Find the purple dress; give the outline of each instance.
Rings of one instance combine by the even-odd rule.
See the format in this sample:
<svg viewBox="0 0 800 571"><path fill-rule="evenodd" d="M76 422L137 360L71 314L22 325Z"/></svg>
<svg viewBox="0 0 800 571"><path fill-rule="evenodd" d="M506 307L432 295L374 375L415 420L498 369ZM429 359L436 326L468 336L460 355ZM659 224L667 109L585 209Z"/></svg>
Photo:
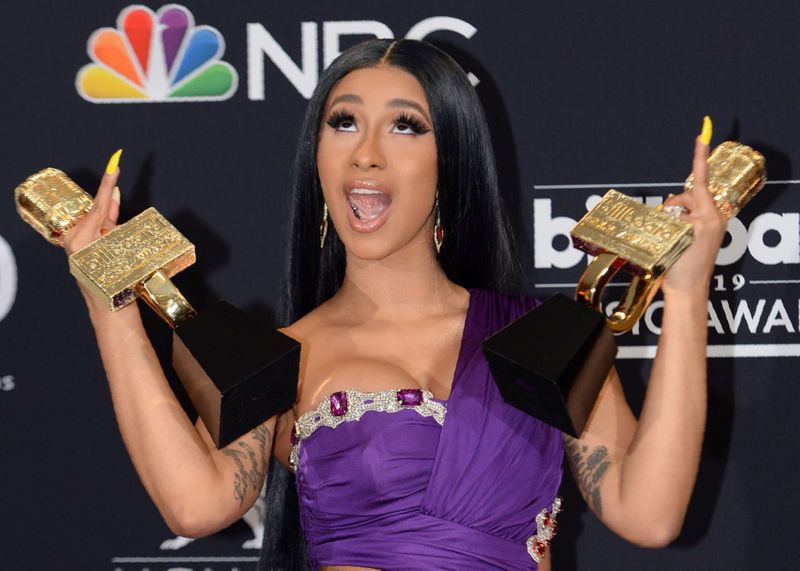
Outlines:
<svg viewBox="0 0 800 571"><path fill-rule="evenodd" d="M560 432L504 403L495 385L480 346L481 341L538 304L533 298L508 296L481 290L472 290L449 401L436 401L428 391L398 390L367 393L344 391L325 399L316 410L303 415L296 424L292 450L302 522L312 566L351 565L393 570L406 569L537 569L534 552L542 553L554 531L554 517L561 503L555 497L561 480L563 451Z"/></svg>

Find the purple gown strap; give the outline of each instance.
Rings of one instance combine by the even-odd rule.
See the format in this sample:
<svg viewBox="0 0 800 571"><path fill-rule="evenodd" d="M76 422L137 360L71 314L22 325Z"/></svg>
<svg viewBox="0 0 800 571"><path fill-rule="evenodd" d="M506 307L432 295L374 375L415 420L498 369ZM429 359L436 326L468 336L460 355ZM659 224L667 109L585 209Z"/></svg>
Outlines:
<svg viewBox="0 0 800 571"><path fill-rule="evenodd" d="M476 289L472 294L462 344L462 349L448 404L447 415L439 441L428 488L422 503L422 513L446 519L521 544L536 531L535 516L541 510L551 506L561 481L563 452L561 434L555 429L506 404L498 391L480 347L482 340L538 305L537 300L523 296L506 296Z"/></svg>

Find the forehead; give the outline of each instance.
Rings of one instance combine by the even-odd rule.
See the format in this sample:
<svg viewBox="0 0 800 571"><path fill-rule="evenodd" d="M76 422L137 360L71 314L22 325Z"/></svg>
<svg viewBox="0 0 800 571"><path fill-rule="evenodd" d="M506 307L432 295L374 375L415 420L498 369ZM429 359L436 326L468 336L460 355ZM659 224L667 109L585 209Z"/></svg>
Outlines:
<svg viewBox="0 0 800 571"><path fill-rule="evenodd" d="M385 65L353 70L342 78L331 91L328 98L327 107L337 97L344 95L355 95L361 98L365 105L382 105L391 100L400 98L416 101L427 111L428 105L424 90L416 78L408 72L396 67Z"/></svg>

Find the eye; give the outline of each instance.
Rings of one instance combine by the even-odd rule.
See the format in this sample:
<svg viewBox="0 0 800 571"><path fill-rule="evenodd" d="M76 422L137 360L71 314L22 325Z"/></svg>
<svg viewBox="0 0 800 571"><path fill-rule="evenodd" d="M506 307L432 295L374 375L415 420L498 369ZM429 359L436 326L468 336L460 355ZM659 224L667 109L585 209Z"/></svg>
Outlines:
<svg viewBox="0 0 800 571"><path fill-rule="evenodd" d="M325 123L335 130L347 132L354 132L357 130L353 113L346 110L341 109L333 112Z"/></svg>
<svg viewBox="0 0 800 571"><path fill-rule="evenodd" d="M395 124L393 132L401 134L416 135L423 135L431 130L420 120L414 116L406 113L402 113L396 117L394 122Z"/></svg>

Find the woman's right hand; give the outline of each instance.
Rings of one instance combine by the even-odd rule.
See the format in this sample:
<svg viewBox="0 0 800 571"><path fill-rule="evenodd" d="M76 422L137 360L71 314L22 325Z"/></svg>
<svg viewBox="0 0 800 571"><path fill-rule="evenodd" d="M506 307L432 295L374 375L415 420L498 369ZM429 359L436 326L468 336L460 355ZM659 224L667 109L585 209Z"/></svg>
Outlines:
<svg viewBox="0 0 800 571"><path fill-rule="evenodd" d="M120 200L119 191L116 185L119 177L119 170L118 166L122 149L118 149L110 158L107 165L91 209L78 223L65 234L63 244L68 256L91 243L115 227L119 212Z"/></svg>
<svg viewBox="0 0 800 571"><path fill-rule="evenodd" d="M142 325L136 302L116 312L111 312L87 290L81 286L81 291L87 303L109 383L116 416L124 442L142 482L170 527L178 534L193 537L210 533L226 527L241 517L255 502L263 485L272 448L275 420L271 419L221 450L217 450L209 433L201 422L195 427L183 410L169 385ZM111 157L90 211L65 236L63 243L68 256L90 244L115 227L119 211L119 191L115 190L119 175L118 164L121 149Z"/></svg>
<svg viewBox="0 0 800 571"><path fill-rule="evenodd" d="M65 234L62 244L68 256L90 244L115 227L120 209L120 195L117 183L119 176L119 170L118 166L122 149L118 149L110 158L107 165L91 209L81 220ZM91 309L98 305L93 295L79 284L80 291Z"/></svg>

